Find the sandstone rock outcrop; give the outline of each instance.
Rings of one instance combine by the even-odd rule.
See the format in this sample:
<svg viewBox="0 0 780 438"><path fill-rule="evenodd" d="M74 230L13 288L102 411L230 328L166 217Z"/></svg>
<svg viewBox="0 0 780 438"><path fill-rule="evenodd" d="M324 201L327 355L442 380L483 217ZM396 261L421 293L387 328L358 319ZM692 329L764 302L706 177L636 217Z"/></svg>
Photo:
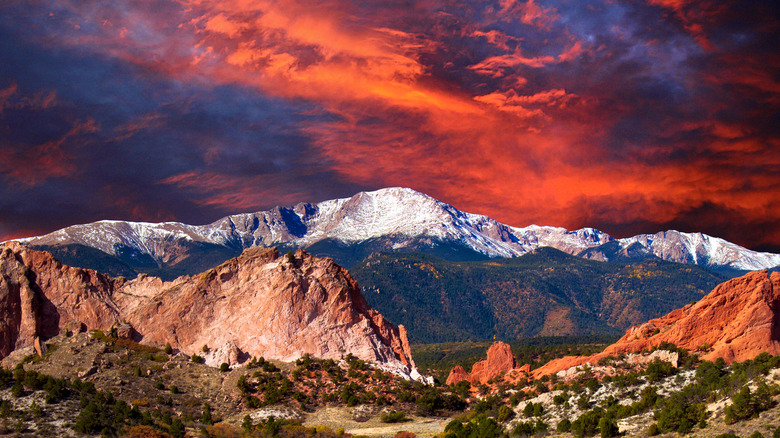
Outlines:
<svg viewBox="0 0 780 438"><path fill-rule="evenodd" d="M37 335L44 339L57 335L63 327L81 323L88 329L107 330L115 326L125 334L131 332L140 342L163 347L166 343L188 354L201 354L205 344L215 352L208 359L232 364L243 358L254 356L290 361L307 353L315 357L339 359L348 353L407 376L416 371L405 330L390 323L364 300L356 283L345 270L328 258L316 258L300 250L294 256L280 257L275 249L253 248L213 269L192 277L184 276L170 282L143 275L131 281L120 278L110 278L91 270L69 267L61 264L48 253L32 250L12 242L1 246L0 259L0 358L19 348L31 346Z"/></svg>
<svg viewBox="0 0 780 438"><path fill-rule="evenodd" d="M780 273L775 272L770 275L767 271L756 271L720 284L709 294L699 301L638 326L630 328L622 338L599 354L587 357L567 357L555 360L534 371L533 375L537 377L588 363L595 364L601 358L653 348L665 342L693 351L698 350L702 359L711 360L722 358L728 363L751 359L760 353L765 352L775 355L780 354Z"/></svg>
<svg viewBox="0 0 780 438"><path fill-rule="evenodd" d="M470 381L470 374L461 366L457 364L450 372L446 381L446 385L456 384L463 380Z"/></svg>
<svg viewBox="0 0 780 438"><path fill-rule="evenodd" d="M486 383L490 380L500 375L509 373L514 370L522 371L529 368L517 369L516 361L509 345L501 341L493 343L487 352L487 360L476 362L472 367L471 373L467 373L461 366L457 366L452 369L447 379L446 384L455 384L463 380L467 380L472 384Z"/></svg>

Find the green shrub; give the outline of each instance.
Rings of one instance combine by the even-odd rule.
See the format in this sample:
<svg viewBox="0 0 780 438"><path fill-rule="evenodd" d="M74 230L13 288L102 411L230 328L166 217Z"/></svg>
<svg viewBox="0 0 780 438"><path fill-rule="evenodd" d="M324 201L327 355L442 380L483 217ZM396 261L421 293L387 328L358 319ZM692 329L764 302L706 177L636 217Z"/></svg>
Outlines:
<svg viewBox="0 0 780 438"><path fill-rule="evenodd" d="M30 407L30 411L33 417L36 418L40 418L43 416L43 412L41 408L33 400L33 402Z"/></svg>
<svg viewBox="0 0 780 438"><path fill-rule="evenodd" d="M648 436L655 436L659 434L660 432L657 423L654 423L649 426L647 433Z"/></svg>
<svg viewBox="0 0 780 438"><path fill-rule="evenodd" d="M21 397L25 394L24 387L22 383L22 382L17 380L13 385L11 389L11 392L13 396L17 398Z"/></svg>
<svg viewBox="0 0 780 438"><path fill-rule="evenodd" d="M664 378L672 375L676 373L677 369L673 367L671 363L657 359L655 359L650 363L645 371L649 381L652 383L656 382Z"/></svg>
<svg viewBox="0 0 780 438"><path fill-rule="evenodd" d="M569 396L569 394L565 391L555 396L554 395L553 400L554 404L559 405L561 405L568 400Z"/></svg>
<svg viewBox="0 0 780 438"><path fill-rule="evenodd" d="M534 431L534 424L531 422L520 422L513 428L513 434L519 436L529 436L533 435Z"/></svg>
<svg viewBox="0 0 780 438"><path fill-rule="evenodd" d="M569 432L571 429L571 422L569 419L565 418L559 422L556 428L557 431L562 433Z"/></svg>
<svg viewBox="0 0 780 438"><path fill-rule="evenodd" d="M538 418L535 423L534 426L534 434L537 435L542 435L546 433L549 427L545 422L543 422L541 418Z"/></svg>
<svg viewBox="0 0 780 438"><path fill-rule="evenodd" d="M571 424L571 429L575 436L579 437L596 435L595 434L599 429L599 422L606 412L600 407L596 407L591 410L584 413Z"/></svg>
<svg viewBox="0 0 780 438"><path fill-rule="evenodd" d="M186 430L184 424L181 419L175 418L172 422L169 428L169 434L174 438L182 438L186 435Z"/></svg>
<svg viewBox="0 0 780 438"><path fill-rule="evenodd" d="M168 361L170 359L169 358L167 354L154 354L150 353L147 358L151 361L163 363Z"/></svg>
<svg viewBox="0 0 780 438"><path fill-rule="evenodd" d="M407 418L405 413L401 411L392 411L388 413L384 413L380 416L380 420L385 423L397 423L409 421L411 420Z"/></svg>
<svg viewBox="0 0 780 438"><path fill-rule="evenodd" d="M756 417L762 412L771 408L774 404L772 398L771 391L765 382L760 382L754 395L747 386L744 386L737 395L732 398L733 403L725 409L725 424L731 424L740 421Z"/></svg>
<svg viewBox="0 0 780 438"><path fill-rule="evenodd" d="M577 399L577 405L579 409L584 410L589 408L590 406L590 397L587 392L583 392L581 396Z"/></svg>
<svg viewBox="0 0 780 438"><path fill-rule="evenodd" d="M497 419L499 423L504 423L508 421L512 418L514 417L514 412L510 407L503 405L499 407Z"/></svg>
<svg viewBox="0 0 780 438"><path fill-rule="evenodd" d="M210 405L207 403L205 403L203 408L203 412L201 418L201 422L205 424L209 425L213 424L213 418Z"/></svg>
<svg viewBox="0 0 780 438"><path fill-rule="evenodd" d="M704 403L693 403L688 399L686 391L684 390L673 395L665 401L663 407L656 415L658 427L661 432L671 432L675 431L681 434L686 434L690 432L696 424L705 419L706 415L706 408Z"/></svg>
<svg viewBox="0 0 780 438"><path fill-rule="evenodd" d="M243 395L249 394L251 390L251 387L248 382L247 379L246 375L241 375L238 380L236 385Z"/></svg>
<svg viewBox="0 0 780 438"><path fill-rule="evenodd" d="M598 425L600 432L601 438L610 438L614 436L618 435L619 431L616 421L612 418L602 417L599 421Z"/></svg>
<svg viewBox="0 0 780 438"><path fill-rule="evenodd" d="M537 417L542 416L544 412L544 406L540 403L535 403L529 402L525 407L522 414L526 417Z"/></svg>

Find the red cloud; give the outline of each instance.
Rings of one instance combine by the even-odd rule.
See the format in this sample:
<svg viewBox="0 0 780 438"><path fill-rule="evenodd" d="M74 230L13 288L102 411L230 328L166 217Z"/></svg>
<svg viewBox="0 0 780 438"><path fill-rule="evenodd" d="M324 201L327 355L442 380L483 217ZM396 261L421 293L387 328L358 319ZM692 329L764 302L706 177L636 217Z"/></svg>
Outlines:
<svg viewBox="0 0 780 438"><path fill-rule="evenodd" d="M504 20L509 21L515 19L519 19L522 23L536 26L542 28L548 28L549 25L560 18L554 8L543 8L537 4L534 0L529 0L526 2L520 2L516 0L499 0L500 8L498 15Z"/></svg>
<svg viewBox="0 0 780 438"><path fill-rule="evenodd" d="M730 1L704 1L682 0L648 0L649 4L659 6L673 11L677 19L681 22L684 27L705 50L715 50L716 48L707 36L707 29L721 17L728 13L729 8L734 4Z"/></svg>
<svg viewBox="0 0 780 438"><path fill-rule="evenodd" d="M93 133L99 129L94 120L76 121L70 130L58 139L35 145L6 145L5 157L0 163L0 173L13 180L26 186L35 186L50 178L65 177L73 176L77 169L77 165L72 154L68 149L73 149L73 143L75 139L80 139L83 135Z"/></svg>
<svg viewBox="0 0 780 438"><path fill-rule="evenodd" d="M107 22L92 33L67 33L53 43L89 49L177 79L212 85L236 84L279 99L303 100L331 118L306 120L298 128L313 144L313 157L348 182L366 186L401 185L418 188L468 211L484 213L511 224L524 225L534 222L572 227L587 225L584 220L670 221L684 209L707 202L734 206L747 214L780 216L779 208L770 203L780 184L776 143L752 132L750 120L719 121L718 115L734 98L712 99L706 92L744 85L766 92L761 101L777 105L778 85L770 71L759 63L722 55L704 77L681 69L682 82L692 89L703 81L712 86L678 106L669 99L670 111L689 104L702 112L681 120L650 106L667 91L662 87L678 78L654 77L652 72L636 72L643 67L629 51L598 50L577 66L589 44L565 33L546 51L529 51L525 40L488 27L465 15L452 35L490 43L487 49L448 58L457 48L447 47L443 29L405 27L414 17L360 16L359 5L328 0L314 4L294 1L182 0L177 15L161 15L142 2L119 8L106 4L66 3L82 24ZM201 205L229 209L247 209L273 198L275 203L293 202L306 197L294 185L270 175L245 177L198 169L159 181L196 195ZM544 29L561 25L557 11L529 2L503 1L488 22L512 19ZM691 34L703 41L718 7L698 12L686 1L650 0L654 4L670 10ZM68 138L88 131L74 131L60 141L34 147L24 158L51 165L50 175L66 175L74 166L61 147ZM116 137L124 138L164 120L155 115L116 129ZM32 175L46 175L43 164L32 171L3 170L28 184L37 181ZM0 106L7 106L18 91L13 87L0 91ZM454 78L434 75L443 64L458 71ZM627 138L616 136L624 123L634 130ZM597 203L601 207L585 213L574 207ZM644 110L659 120L643 125ZM689 90L673 90L681 100ZM628 32L616 47L630 42ZM619 95L635 82L629 96ZM674 154L690 154L690 159L675 158ZM207 164L216 153L209 150Z"/></svg>
<svg viewBox="0 0 780 438"><path fill-rule="evenodd" d="M172 176L159 181L160 184L173 185L199 196L197 204L204 206L215 207L234 213L255 208L259 205L266 204L270 200L281 205L291 205L305 199L306 194L296 190L286 181L281 181L277 176L259 175L248 178L212 172L191 171Z"/></svg>
<svg viewBox="0 0 780 438"><path fill-rule="evenodd" d="M24 95L20 94L18 84L13 83L8 87L0 90L0 113L7 108L20 109L43 110L53 107L57 102L57 95L55 91L40 91L32 95Z"/></svg>

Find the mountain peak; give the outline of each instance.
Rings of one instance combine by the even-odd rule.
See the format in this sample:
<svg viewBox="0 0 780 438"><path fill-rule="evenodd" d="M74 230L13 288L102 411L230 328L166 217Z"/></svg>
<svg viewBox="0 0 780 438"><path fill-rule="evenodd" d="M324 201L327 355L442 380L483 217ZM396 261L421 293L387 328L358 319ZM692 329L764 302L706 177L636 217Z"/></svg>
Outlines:
<svg viewBox="0 0 780 438"><path fill-rule="evenodd" d="M265 211L232 215L206 225L195 226L174 222L155 224L139 222L105 221L68 227L43 236L21 239L27 244L48 249L60 245L80 245L97 249L109 255L128 258L131 265L137 260L162 269L182 261L191 251L209 248L222 254L235 255L243 249L255 246L305 248L325 242L334 242L342 247L376 242L372 250L391 251L400 249L423 250L441 246L490 257L515 257L544 246L553 247L568 253L609 261L611 255L639 254L643 257L655 256L670 261L703 265L710 268L742 271L772 268L780 264L780 255L754 252L724 240L698 233L685 233L673 230L618 239L618 247L600 248L616 240L604 232L588 227L572 231L559 227L532 225L522 228L505 225L487 216L465 212L410 188L390 187L372 191L360 192L351 197L329 200L317 203L300 203L291 207L278 207Z"/></svg>

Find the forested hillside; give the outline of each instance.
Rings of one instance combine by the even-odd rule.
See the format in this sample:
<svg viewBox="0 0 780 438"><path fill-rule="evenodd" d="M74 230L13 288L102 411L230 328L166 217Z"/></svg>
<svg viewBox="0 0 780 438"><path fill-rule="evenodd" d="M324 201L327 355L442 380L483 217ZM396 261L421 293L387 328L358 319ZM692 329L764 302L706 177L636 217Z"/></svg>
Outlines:
<svg viewBox="0 0 780 438"><path fill-rule="evenodd" d="M619 334L630 326L664 314L702 297L725 278L699 267L650 259L633 263L607 263L582 259L551 248L540 248L533 252L518 258L462 262L447 261L425 254L376 254L350 269L369 303L389 319L408 328L411 342L423 343L495 339L516 339L535 336L558 336L592 334Z"/></svg>

